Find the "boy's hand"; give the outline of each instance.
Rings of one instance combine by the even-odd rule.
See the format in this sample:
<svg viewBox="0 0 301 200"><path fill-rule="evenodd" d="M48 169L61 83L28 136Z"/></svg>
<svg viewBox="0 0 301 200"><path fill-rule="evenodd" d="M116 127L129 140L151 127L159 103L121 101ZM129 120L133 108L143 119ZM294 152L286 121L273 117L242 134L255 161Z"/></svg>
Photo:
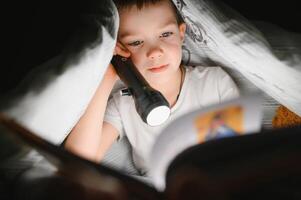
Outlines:
<svg viewBox="0 0 301 200"><path fill-rule="evenodd" d="M113 54L115 55L119 55L123 57L127 57L126 58L130 57L131 53L130 52L124 45L119 42L117 42L115 47L114 52Z"/></svg>
<svg viewBox="0 0 301 200"><path fill-rule="evenodd" d="M128 57L126 58L130 57L131 53L125 48L127 47L125 47L119 42L118 41L115 47L113 55L116 56L114 55L119 55L123 57ZM115 80L115 81L119 79L119 78L112 64L110 63L105 75L106 78L113 80Z"/></svg>

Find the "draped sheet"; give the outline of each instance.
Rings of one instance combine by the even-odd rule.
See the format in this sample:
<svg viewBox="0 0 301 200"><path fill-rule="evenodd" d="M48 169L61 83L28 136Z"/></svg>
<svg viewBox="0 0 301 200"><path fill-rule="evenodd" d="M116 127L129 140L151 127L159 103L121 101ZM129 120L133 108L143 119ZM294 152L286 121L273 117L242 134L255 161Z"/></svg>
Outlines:
<svg viewBox="0 0 301 200"><path fill-rule="evenodd" d="M301 86L300 82L301 74L301 39L300 35L286 32L280 29L275 29L275 27L261 26L261 28L265 28L264 32L270 36L268 41L259 29L239 14L221 2L217 3L207 0L173 0L177 6L189 27L188 34L189 35L186 48L189 50L185 58L191 58L195 60L187 60L187 63L194 63L198 64L201 61L211 61L236 70L260 89L280 103L284 105L297 114L301 116ZM283 55L289 55L284 51L280 52L274 48L278 46L273 43L277 42L282 44L287 43L290 55L284 59ZM270 30L278 40L273 39L269 33Z"/></svg>
<svg viewBox="0 0 301 200"><path fill-rule="evenodd" d="M96 37L92 40L87 41L77 52L68 53L68 51L37 67L29 74L22 84L11 93L1 97L1 110L42 137L57 145L63 141L85 110L89 101L92 97L111 59L116 40L116 36L119 20L116 8L110 0L99 1L97 13L86 13L92 21L88 24L94 28L86 30L96 30ZM297 33L295 42L288 42L290 46L287 50L296 49L288 56L273 50L273 47L262 32L248 21L225 5L206 0L173 0L188 26L186 37L183 49L183 63L191 65L201 64L206 65L220 65L230 69L241 75L277 102L286 106L297 114L301 116L301 98L300 41ZM84 38L85 34L81 33L76 38ZM280 32L272 30L275 35ZM283 30L281 38L285 35Z"/></svg>

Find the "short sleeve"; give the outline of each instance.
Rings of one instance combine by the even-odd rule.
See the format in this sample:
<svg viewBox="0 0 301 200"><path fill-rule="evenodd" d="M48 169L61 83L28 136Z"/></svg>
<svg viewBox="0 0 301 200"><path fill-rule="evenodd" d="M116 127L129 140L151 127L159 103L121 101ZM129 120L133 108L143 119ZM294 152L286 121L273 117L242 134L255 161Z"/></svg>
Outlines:
<svg viewBox="0 0 301 200"><path fill-rule="evenodd" d="M217 73L219 77L218 78L218 85L220 100L221 102L227 100L229 100L235 98L239 96L239 91L236 85L232 79L224 70L219 67L217 69Z"/></svg>
<svg viewBox="0 0 301 200"><path fill-rule="evenodd" d="M122 122L120 112L119 112L116 100L112 97L108 102L105 113L104 117L104 121L111 124L112 125L118 130L119 135L118 140L122 138L124 134Z"/></svg>

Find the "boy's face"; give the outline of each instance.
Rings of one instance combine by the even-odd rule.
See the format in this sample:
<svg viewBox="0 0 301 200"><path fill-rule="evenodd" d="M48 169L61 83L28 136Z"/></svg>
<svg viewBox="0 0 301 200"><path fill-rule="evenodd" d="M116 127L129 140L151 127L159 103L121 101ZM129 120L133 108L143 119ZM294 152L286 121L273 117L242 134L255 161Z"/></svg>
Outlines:
<svg viewBox="0 0 301 200"><path fill-rule="evenodd" d="M182 45L184 38L186 26L185 24L177 25L176 16L171 4L168 0L165 0L158 3L148 5L139 10L134 6L129 9L123 9L120 13L120 25L118 35L118 41L130 51L132 60L140 72L148 82L155 83L158 81L167 81L179 71L182 55Z"/></svg>

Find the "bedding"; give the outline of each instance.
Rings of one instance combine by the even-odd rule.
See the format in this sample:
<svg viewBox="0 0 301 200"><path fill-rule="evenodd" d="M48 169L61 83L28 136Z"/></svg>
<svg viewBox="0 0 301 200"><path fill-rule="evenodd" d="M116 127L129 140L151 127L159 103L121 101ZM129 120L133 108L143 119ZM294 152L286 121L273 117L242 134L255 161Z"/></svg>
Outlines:
<svg viewBox="0 0 301 200"><path fill-rule="evenodd" d="M62 53L43 64L34 68L24 79L17 88L1 97L0 102L0 110L4 112L44 138L56 144L60 144L81 116L98 85L112 57L115 44L118 25L119 21L116 9L112 1L106 0L96 5L92 4L83 11L81 21L78 26L78 30L73 35L71 40L62 51Z"/></svg>
<svg viewBox="0 0 301 200"><path fill-rule="evenodd" d="M277 105L281 103L297 114L301 116L301 108L300 59L301 52L300 38L298 34L289 33L283 30L279 31L278 27L269 27L261 23L254 25L230 8L220 2L204 0L173 0L188 26L187 33L183 49L183 62L187 65L221 65L231 74L243 93L252 90L262 90L264 97L264 127L269 128ZM104 72L109 63L112 56L115 43L119 20L116 8L111 0L103 0L100 5L95 6L83 14L85 20L81 30L76 33L73 41L81 44L75 48L71 44L62 54L36 68L31 72L20 86L10 93L1 97L0 110L4 112L44 138L55 144L61 144L67 135L83 113L88 103L101 80ZM115 144L105 159L105 163L111 163L118 168L135 173L131 162L124 163L130 152L126 140ZM283 47L278 43L282 41Z"/></svg>
<svg viewBox="0 0 301 200"><path fill-rule="evenodd" d="M301 75L301 64L297 63L293 64L289 62L283 62L275 53L271 45L257 28L236 12L221 2L213 4L213 1L201 0L174 0L184 19L187 23L189 27L188 34L189 43L185 49L190 49L194 55L202 55L202 57L210 58L214 62L233 69L239 72L256 86L280 103L284 105L297 114L301 116L301 88L299 78ZM294 40L296 43L291 43L294 47L299 48L299 52L295 52L295 56L300 60L300 40ZM289 34L285 35L283 31L281 37L290 37ZM193 61L197 63L200 59ZM271 29L277 35L278 33Z"/></svg>

